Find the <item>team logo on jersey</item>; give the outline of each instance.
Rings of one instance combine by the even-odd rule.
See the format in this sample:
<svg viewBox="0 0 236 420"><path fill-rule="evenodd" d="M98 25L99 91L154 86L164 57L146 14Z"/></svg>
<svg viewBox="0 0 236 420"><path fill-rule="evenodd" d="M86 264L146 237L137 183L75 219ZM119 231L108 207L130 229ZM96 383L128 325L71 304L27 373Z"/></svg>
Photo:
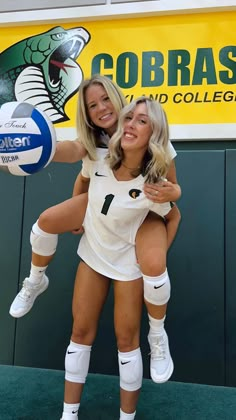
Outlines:
<svg viewBox="0 0 236 420"><path fill-rule="evenodd" d="M141 190L137 189L131 189L129 192L129 196L134 199L136 199L142 192Z"/></svg>

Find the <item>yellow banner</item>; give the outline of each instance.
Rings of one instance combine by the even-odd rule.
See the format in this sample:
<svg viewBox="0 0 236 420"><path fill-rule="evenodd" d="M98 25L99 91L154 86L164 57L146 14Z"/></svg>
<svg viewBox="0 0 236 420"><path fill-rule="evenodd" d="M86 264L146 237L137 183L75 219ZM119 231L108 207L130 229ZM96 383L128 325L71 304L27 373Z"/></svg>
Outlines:
<svg viewBox="0 0 236 420"><path fill-rule="evenodd" d="M13 100L25 100L46 109L49 116L58 127L68 127L75 126L75 117L77 93L81 80L98 72L112 78L121 88L129 101L133 98L144 94L160 101L166 110L170 124L228 124L235 123L236 107L236 45L234 31L236 24L236 12L231 12L206 14L182 15L103 21L64 24L58 27L54 25L10 28L1 28L0 81L0 91L1 103Z"/></svg>

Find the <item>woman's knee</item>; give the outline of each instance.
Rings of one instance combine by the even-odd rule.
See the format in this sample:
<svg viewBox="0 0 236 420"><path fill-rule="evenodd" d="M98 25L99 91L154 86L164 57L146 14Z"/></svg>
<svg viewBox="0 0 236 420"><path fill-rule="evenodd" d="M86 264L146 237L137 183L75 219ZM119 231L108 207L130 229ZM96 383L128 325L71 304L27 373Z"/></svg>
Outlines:
<svg viewBox="0 0 236 420"><path fill-rule="evenodd" d="M156 276L161 274L165 271L166 267L167 243L167 236L166 227L162 219L153 217L154 216L148 216L137 234L136 239L136 248L137 258L140 265L141 271L145 274L149 276Z"/></svg>
<svg viewBox="0 0 236 420"><path fill-rule="evenodd" d="M96 328L87 325L79 324L75 322L74 322L72 330L71 340L76 343L79 344L92 345L94 341L96 334Z"/></svg>
<svg viewBox="0 0 236 420"><path fill-rule="evenodd" d="M51 210L51 208L48 209L47 209L42 213L41 213L38 219L38 226L44 231L48 233L53 233L55 232L51 232L51 230L53 226L53 213Z"/></svg>
<svg viewBox="0 0 236 420"><path fill-rule="evenodd" d="M155 248L155 247L151 248L147 249L149 248L144 249L140 256L138 257L138 261L142 273L147 275L148 276L158 276L162 274L166 269L166 250L160 247Z"/></svg>
<svg viewBox="0 0 236 420"><path fill-rule="evenodd" d="M125 327L116 330L117 348L122 352L127 352L131 351L136 348L139 347L139 337L140 333L139 328L128 328L124 326Z"/></svg>

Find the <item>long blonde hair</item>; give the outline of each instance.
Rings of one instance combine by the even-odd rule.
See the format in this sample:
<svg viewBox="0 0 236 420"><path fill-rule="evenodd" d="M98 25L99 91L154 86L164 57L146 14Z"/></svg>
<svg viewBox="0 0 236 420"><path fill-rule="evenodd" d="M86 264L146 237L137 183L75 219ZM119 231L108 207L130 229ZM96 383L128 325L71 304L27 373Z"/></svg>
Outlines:
<svg viewBox="0 0 236 420"><path fill-rule="evenodd" d="M107 158L108 163L112 169L118 169L120 166L124 157L124 153L121 147L121 139L124 129L124 121L127 115L131 112L133 112L137 105L141 103L145 103L147 107L147 114L151 122L152 132L149 141L148 147L143 159L139 172L145 177L145 182L155 183L166 176L172 159L168 151L169 135L169 128L167 118L161 104L145 96L142 96L133 101L122 109L118 122L117 130L112 137L109 143L109 152Z"/></svg>
<svg viewBox="0 0 236 420"><path fill-rule="evenodd" d="M101 135L102 129L94 125L90 120L88 114L88 110L86 104L85 98L86 92L89 87L93 85L101 85L105 90L114 108L118 115L127 102L123 94L117 85L110 79L108 77L97 74L88 79L85 79L81 84L79 90L78 102L77 109L77 129L78 137L79 141L83 144L92 160L96 160L96 148L99 143L99 139Z"/></svg>

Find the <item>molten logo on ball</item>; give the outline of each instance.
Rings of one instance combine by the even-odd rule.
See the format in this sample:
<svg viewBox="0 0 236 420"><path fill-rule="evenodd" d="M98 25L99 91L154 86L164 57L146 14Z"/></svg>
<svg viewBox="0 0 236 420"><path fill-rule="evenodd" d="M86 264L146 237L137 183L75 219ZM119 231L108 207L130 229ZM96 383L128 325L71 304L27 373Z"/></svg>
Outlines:
<svg viewBox="0 0 236 420"><path fill-rule="evenodd" d="M56 135L54 127L52 123L45 113L28 103L10 102L3 105L0 110L0 169L15 175L29 175L37 172L46 167L50 162L54 156L56 145Z"/></svg>
<svg viewBox="0 0 236 420"><path fill-rule="evenodd" d="M33 156L32 153L27 153L16 154L18 149L22 151L28 149L28 150L32 149L32 142L30 136L25 136L13 138L9 136L8 137L0 138L0 164L4 165L15 164L19 165L26 164L30 161L35 163L39 160L40 156L41 148L38 152L40 153L36 154L35 148L33 151ZM6 155L2 154L6 152Z"/></svg>
<svg viewBox="0 0 236 420"><path fill-rule="evenodd" d="M18 148L20 148L28 146L31 147L30 136L23 136L22 138L18 137L13 138L9 136L8 137L0 138L0 149L2 149L2 151L6 151L15 150Z"/></svg>

